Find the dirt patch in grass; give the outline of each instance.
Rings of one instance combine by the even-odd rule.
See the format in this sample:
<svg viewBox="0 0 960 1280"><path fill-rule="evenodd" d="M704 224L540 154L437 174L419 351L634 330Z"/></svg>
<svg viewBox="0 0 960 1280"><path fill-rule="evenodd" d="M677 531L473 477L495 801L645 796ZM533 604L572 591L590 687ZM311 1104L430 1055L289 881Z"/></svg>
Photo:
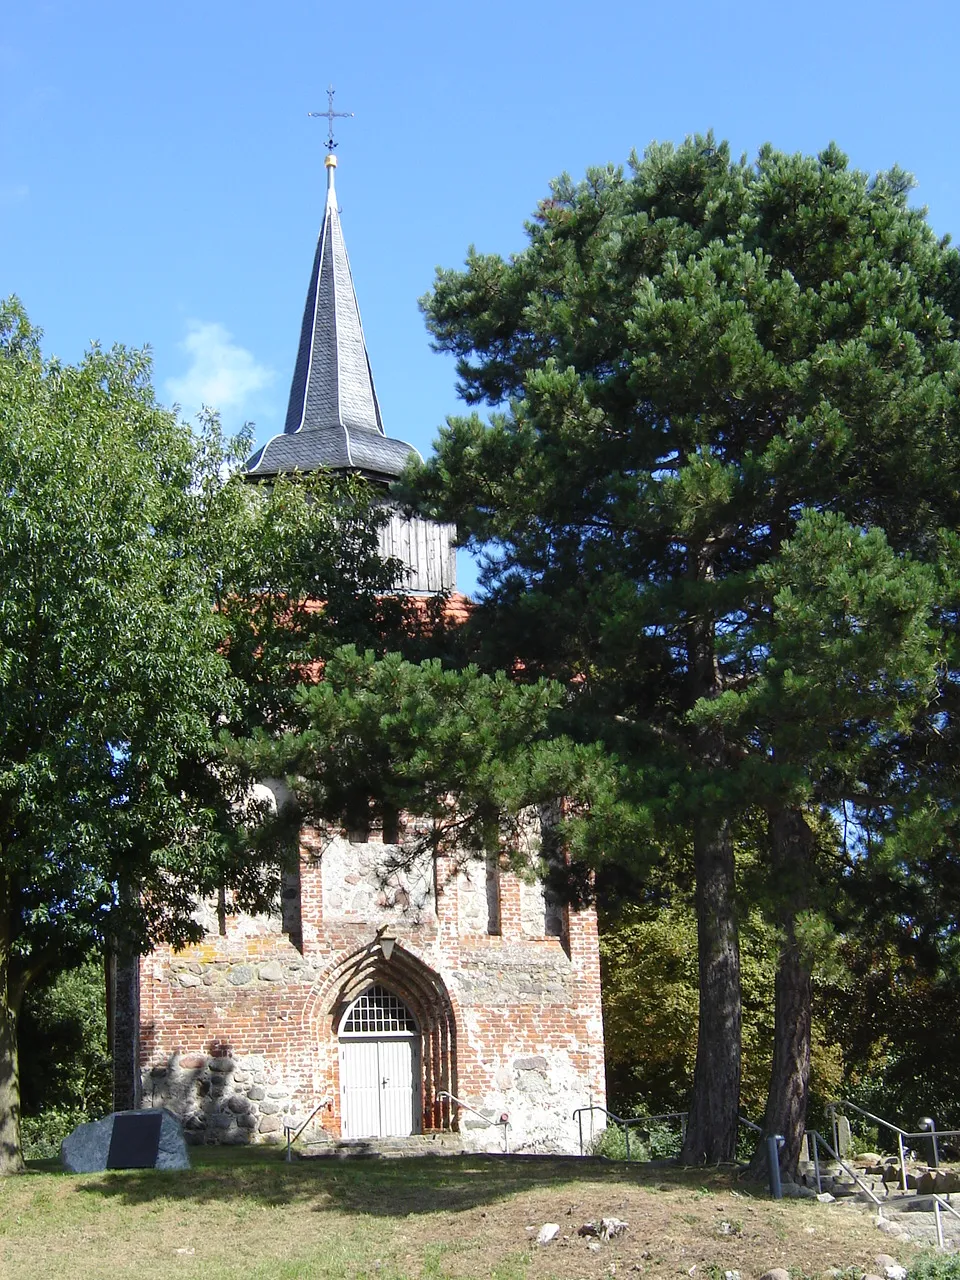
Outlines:
<svg viewBox="0 0 960 1280"><path fill-rule="evenodd" d="M14 1280L120 1278L189 1280L318 1278L493 1277L497 1280L554 1280L561 1277L647 1276L717 1280L730 1269L751 1280L776 1265L798 1276L819 1276L828 1268L876 1270L875 1256L886 1251L908 1265L918 1248L882 1236L863 1207L771 1200L727 1175L553 1159L435 1158L349 1162L303 1161L286 1166L274 1152L197 1152L196 1167L188 1173L121 1172L81 1176L42 1171L0 1181L0 1275ZM576 1234L583 1223L612 1215L629 1223L625 1235L603 1244ZM560 1224L560 1237L547 1247L535 1244L536 1234L546 1221Z"/></svg>

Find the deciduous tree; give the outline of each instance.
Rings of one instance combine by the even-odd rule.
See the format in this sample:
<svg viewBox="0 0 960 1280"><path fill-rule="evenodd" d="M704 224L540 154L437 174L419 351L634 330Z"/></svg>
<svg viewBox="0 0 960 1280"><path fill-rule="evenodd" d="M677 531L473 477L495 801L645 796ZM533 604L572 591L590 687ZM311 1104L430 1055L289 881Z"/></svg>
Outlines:
<svg viewBox="0 0 960 1280"><path fill-rule="evenodd" d="M211 419L196 434L155 402L144 353L93 348L77 367L43 359L38 335L15 300L0 309L0 914L0 1173L21 1168L16 1017L27 985L107 946L133 955L154 939L182 940L193 935L195 896L228 881L247 905L268 901L277 880L276 847L242 853L248 778L224 758L218 736L277 722L298 681L295 671L350 635L370 640L382 621L381 595L396 575L377 555L376 521L368 494L320 477L309 492L296 483L254 489L235 474L246 442L226 443Z"/></svg>

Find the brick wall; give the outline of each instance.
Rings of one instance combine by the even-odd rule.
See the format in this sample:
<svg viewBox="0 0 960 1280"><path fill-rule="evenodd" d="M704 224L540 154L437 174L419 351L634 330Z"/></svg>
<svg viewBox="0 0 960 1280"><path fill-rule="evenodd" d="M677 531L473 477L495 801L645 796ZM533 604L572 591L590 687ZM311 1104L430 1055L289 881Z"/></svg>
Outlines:
<svg viewBox="0 0 960 1280"><path fill-rule="evenodd" d="M491 913L487 875L440 860L429 880L435 891L413 903L407 888L400 894L375 871L378 847L304 834L299 881L301 937L284 934L279 917L227 917L225 935L209 932L203 942L177 953L161 947L141 962L141 1052L144 1106L166 1105L178 1112L196 1142L280 1141L285 1116L306 1116L319 1101L327 1102L319 1121L333 1139L340 1135L339 1022L350 1001L373 982L392 990L405 1002L421 1028L422 1089L416 1113L423 1130L455 1126L470 1149L500 1149L504 1131L494 1123L507 1112L511 1150L578 1150L574 1108L605 1101L597 923L592 910L565 911L561 937L546 932L557 925L533 887L501 871L498 910ZM330 868L358 868L363 880L343 893ZM455 1094L476 1111L453 1109L435 1098L440 1088ZM385 931L396 939L393 957L387 961L377 937Z"/></svg>

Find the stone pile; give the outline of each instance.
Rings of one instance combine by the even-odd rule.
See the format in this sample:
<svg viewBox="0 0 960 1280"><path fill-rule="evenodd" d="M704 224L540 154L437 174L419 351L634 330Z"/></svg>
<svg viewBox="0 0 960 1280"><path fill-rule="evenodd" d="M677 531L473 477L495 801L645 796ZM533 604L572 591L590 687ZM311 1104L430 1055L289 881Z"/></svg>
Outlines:
<svg viewBox="0 0 960 1280"><path fill-rule="evenodd" d="M862 1280L906 1280L907 1270L890 1255L881 1253L874 1258L876 1272L868 1272L862 1275ZM786 1268L776 1267L770 1269L761 1276L759 1280L791 1280L791 1273ZM831 1269L824 1273L824 1280L838 1280L842 1277L851 1275L851 1268L844 1271Z"/></svg>
<svg viewBox="0 0 960 1280"><path fill-rule="evenodd" d="M960 1173L957 1169L910 1165L906 1172L907 1192L902 1190L900 1161L894 1156L884 1157L876 1153L865 1153L845 1159L846 1166L859 1176L859 1184L852 1179L846 1169L833 1162L820 1163L821 1191L818 1195L813 1163L801 1163L801 1177L799 1183L785 1182L782 1189L785 1197L815 1199L827 1205L840 1201L863 1207L874 1214L874 1226L892 1239L928 1244L937 1244L937 1197L942 1197L939 1206L940 1228L947 1250L960 1251L960 1220L951 1211L950 1196L960 1190Z"/></svg>
<svg viewBox="0 0 960 1280"><path fill-rule="evenodd" d="M628 1229L628 1223L616 1217L610 1216L582 1224L577 1230L576 1236L588 1238L587 1247L596 1252L601 1249L601 1242L605 1243L626 1233ZM551 1244L561 1239L561 1229L558 1223L549 1222L543 1224L536 1237L536 1243L541 1246ZM562 1236L562 1243L568 1243L570 1237Z"/></svg>

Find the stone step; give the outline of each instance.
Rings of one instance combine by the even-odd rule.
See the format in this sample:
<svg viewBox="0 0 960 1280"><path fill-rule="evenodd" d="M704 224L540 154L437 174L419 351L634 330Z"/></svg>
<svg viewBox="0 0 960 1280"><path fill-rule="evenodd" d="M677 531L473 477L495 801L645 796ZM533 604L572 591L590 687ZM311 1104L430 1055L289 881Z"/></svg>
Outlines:
<svg viewBox="0 0 960 1280"><path fill-rule="evenodd" d="M355 1159L398 1158L431 1155L460 1155L464 1151L460 1134L442 1133L375 1139L337 1140L329 1138L297 1144L294 1150L299 1158L314 1159Z"/></svg>

